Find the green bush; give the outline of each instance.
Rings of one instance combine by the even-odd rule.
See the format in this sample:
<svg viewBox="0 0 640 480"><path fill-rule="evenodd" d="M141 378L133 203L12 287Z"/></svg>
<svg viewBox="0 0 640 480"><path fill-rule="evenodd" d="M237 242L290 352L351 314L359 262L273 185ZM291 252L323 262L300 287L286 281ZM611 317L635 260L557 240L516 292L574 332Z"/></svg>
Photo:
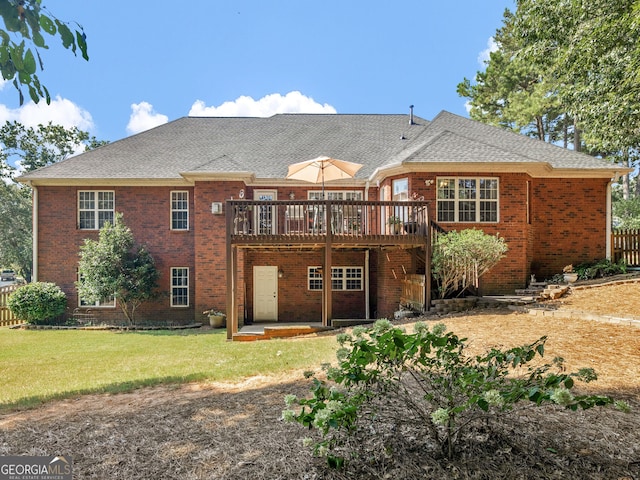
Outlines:
<svg viewBox="0 0 640 480"><path fill-rule="evenodd" d="M46 324L48 319L52 319L64 313L67 303L66 296L58 286L52 283L40 282L35 282L21 287L10 295L7 302L10 310L17 318L33 324Z"/></svg>
<svg viewBox="0 0 640 480"><path fill-rule="evenodd" d="M575 373L565 372L562 358L557 358L550 364L530 363L538 356L543 357L546 336L529 345L503 350L494 348L482 355L470 356L465 353L466 340L445 331L444 325L436 325L430 330L424 322L416 324L415 333L409 334L385 320L380 320L371 328L356 327L352 335L340 333L338 340L343 346L337 351L338 367L325 366L328 382L314 377L311 398L306 399L288 395L285 399L288 408L283 411L283 418L319 432L320 440L307 439L306 443L314 448L314 453L326 457L330 466L340 467L349 456L364 458L344 446L349 443L359 449L357 441L348 441L360 432L384 431L384 425L394 425L400 433L404 422L412 427L419 426L429 442L421 442L416 438L416 443L439 445L440 454L450 459L456 454L456 444L465 440L464 430L469 428L473 420L483 420L483 428L490 428L489 419L511 412L515 404L524 401L537 405L552 403L574 410L606 405L614 401L608 397L589 395L576 395L571 391L575 380L590 381L597 377L592 369L583 369ZM620 403L620 408L627 408L626 404Z"/></svg>
<svg viewBox="0 0 640 480"><path fill-rule="evenodd" d="M470 287L478 288L480 277L495 266L505 255L508 249L504 239L496 235L489 235L477 229L466 229L459 232L453 231L438 235L433 245L432 264L432 271L441 298L451 297L456 293L460 294Z"/></svg>
<svg viewBox="0 0 640 480"><path fill-rule="evenodd" d="M615 275L619 274L623 274L627 272L627 266L625 260L623 259L616 263L608 259L596 260L598 261L584 263L579 265L574 269L580 279L584 280Z"/></svg>

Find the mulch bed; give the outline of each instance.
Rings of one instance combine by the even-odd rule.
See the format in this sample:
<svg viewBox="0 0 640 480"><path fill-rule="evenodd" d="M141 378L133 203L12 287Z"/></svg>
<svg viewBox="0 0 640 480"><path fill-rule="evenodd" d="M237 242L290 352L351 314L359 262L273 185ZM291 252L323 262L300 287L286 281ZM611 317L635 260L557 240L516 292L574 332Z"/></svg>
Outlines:
<svg viewBox="0 0 640 480"><path fill-rule="evenodd" d="M625 398L634 410L627 414L610 408L573 412L549 405L541 408L523 407L493 423L491 430L482 422L472 427L455 461L446 461L426 440L419 425L383 425L354 439L361 455L340 471L328 469L322 459L315 458L300 443L309 433L298 425L280 421L285 394L307 395L310 386L299 371L285 373L278 377L253 377L234 384L212 383L160 386L117 395L89 395L51 403L33 410L0 414L0 455L72 455L75 479L309 479L391 479L408 478L469 479L595 479L640 480L640 328L574 319L540 318L503 309L427 319L446 323L449 329L469 339L470 349L481 351L491 346L512 346L532 342L543 335L548 335L546 359L563 355L571 372L581 367L595 367L600 379L587 387L590 392ZM618 293L610 303L620 303ZM639 284L630 292L638 294Z"/></svg>

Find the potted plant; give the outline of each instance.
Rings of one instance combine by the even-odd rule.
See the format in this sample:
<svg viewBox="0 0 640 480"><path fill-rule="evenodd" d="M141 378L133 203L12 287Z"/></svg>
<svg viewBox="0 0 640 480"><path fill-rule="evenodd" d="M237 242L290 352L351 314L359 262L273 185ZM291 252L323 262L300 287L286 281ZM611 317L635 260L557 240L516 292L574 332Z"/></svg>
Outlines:
<svg viewBox="0 0 640 480"><path fill-rule="evenodd" d="M386 222L390 225L392 233L399 234L400 232L402 223L401 219L397 216L396 215L392 215L388 217L388 221Z"/></svg>
<svg viewBox="0 0 640 480"><path fill-rule="evenodd" d="M209 309L211 310L204 311L203 314L209 316L209 322L211 327L216 328L223 328L226 324L225 319L226 321L226 314L218 310L214 309Z"/></svg>
<svg viewBox="0 0 640 480"><path fill-rule="evenodd" d="M577 281L578 277L578 274L574 272L573 267L573 265L568 265L563 268L563 277L565 282L571 284Z"/></svg>

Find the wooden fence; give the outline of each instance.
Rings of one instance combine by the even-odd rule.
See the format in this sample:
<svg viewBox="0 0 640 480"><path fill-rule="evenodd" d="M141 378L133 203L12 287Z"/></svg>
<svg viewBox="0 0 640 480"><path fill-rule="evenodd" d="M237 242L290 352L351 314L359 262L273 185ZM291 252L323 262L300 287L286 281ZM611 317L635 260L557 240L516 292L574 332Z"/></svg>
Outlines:
<svg viewBox="0 0 640 480"><path fill-rule="evenodd" d="M640 267L640 229L628 229L626 230L615 230L612 234L613 261L617 262L621 259L624 259L628 266Z"/></svg>
<svg viewBox="0 0 640 480"><path fill-rule="evenodd" d="M400 301L401 305L409 307L414 310L422 312L426 310L425 287L425 275L411 274L407 274L402 281L402 292Z"/></svg>
<svg viewBox="0 0 640 480"><path fill-rule="evenodd" d="M14 284L12 285L4 286L0 287L0 326L7 326L22 323L22 321L18 320L12 314L7 305L8 296L20 286Z"/></svg>

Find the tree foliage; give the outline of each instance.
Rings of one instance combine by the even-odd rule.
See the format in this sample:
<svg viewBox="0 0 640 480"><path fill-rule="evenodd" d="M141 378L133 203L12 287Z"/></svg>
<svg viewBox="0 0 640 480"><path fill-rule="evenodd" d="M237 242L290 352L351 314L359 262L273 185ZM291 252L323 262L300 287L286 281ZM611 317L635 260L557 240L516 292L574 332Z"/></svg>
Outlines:
<svg viewBox="0 0 640 480"><path fill-rule="evenodd" d="M71 28L68 23L56 18L42 6L41 0L0 0L0 15L4 22L4 28L0 28L0 70L5 81L11 81L18 92L21 106L24 102L24 95L21 89L25 86L31 99L36 103L43 97L48 105L51 99L48 89L40 81L37 72L44 69L44 64L39 51L49 48L45 36L58 37L65 48L71 50L75 56L79 52L84 59L88 60L86 36L81 26L77 24Z"/></svg>
<svg viewBox="0 0 640 480"><path fill-rule="evenodd" d="M467 79L458 85L458 93L469 99L472 118L498 125L506 126L554 143L563 142L567 147L572 141L575 149L610 158L614 161L633 166L639 157L640 139L640 0L561 0L550 2L535 0L517 0L515 12L505 11L503 25L495 34L497 50L491 54L484 72L478 72L474 83Z"/></svg>
<svg viewBox="0 0 640 480"><path fill-rule="evenodd" d="M40 124L36 127L27 127L16 121L7 121L0 129L0 178L13 179L19 171L31 171L61 161L75 153L92 150L107 143L106 141L101 141L76 127L67 128L50 122L46 125Z"/></svg>
<svg viewBox="0 0 640 480"><path fill-rule="evenodd" d="M119 307L130 324L135 324L135 314L138 307L144 302L157 296L159 272L149 251L143 246L135 244L132 232L123 222L122 213L117 213L113 224L107 223L100 229L98 241L86 239L80 249L79 276L81 280L77 282L78 295L86 301L92 303L115 297Z"/></svg>
<svg viewBox="0 0 640 480"><path fill-rule="evenodd" d="M474 229L467 229L459 232L451 231L437 236L433 246L432 271L437 283L441 299L456 293L461 293L471 286L478 288L480 277L492 268L504 257L508 248L503 238L486 234L480 230Z"/></svg>
<svg viewBox="0 0 640 480"><path fill-rule="evenodd" d="M9 265L15 268L18 272L28 283L31 279L32 271L32 212L31 197L24 194L16 184L6 184L0 180L0 265Z"/></svg>

